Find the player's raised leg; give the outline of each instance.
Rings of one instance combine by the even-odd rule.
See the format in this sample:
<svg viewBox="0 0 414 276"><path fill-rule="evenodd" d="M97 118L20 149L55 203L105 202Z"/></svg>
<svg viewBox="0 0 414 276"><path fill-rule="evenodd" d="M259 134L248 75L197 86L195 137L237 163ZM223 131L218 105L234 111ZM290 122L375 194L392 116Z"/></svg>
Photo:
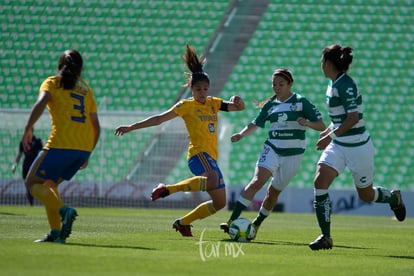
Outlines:
<svg viewBox="0 0 414 276"><path fill-rule="evenodd" d="M211 200L202 203L181 218L176 220L173 225L173 228L180 232L184 236L189 236L188 233L191 233L190 224L196 220L205 218L214 214L219 210L225 207L226 203L226 191L224 185L218 185L217 182L221 182L222 178L221 174L216 171L210 171L206 173L208 182L207 180L208 189L207 191L211 198Z"/></svg>
<svg viewBox="0 0 414 276"><path fill-rule="evenodd" d="M163 198L171 194L178 192L191 192L204 191L206 190L207 180L206 176L196 176L184 180L179 182L175 184L167 185L162 183L158 184L158 186L153 189L151 196L152 202L160 198Z"/></svg>

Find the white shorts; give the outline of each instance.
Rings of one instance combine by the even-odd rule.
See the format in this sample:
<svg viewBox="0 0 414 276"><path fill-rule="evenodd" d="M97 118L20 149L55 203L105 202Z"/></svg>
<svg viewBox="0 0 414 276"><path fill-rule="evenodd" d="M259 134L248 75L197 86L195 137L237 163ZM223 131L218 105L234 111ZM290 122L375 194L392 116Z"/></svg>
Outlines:
<svg viewBox="0 0 414 276"><path fill-rule="evenodd" d="M354 147L345 147L331 142L323 152L317 164L322 163L336 170L339 174L347 167L351 171L354 183L355 186L359 188L365 188L373 183L374 173L374 158L375 150L371 140L368 141L368 142L360 146Z"/></svg>
<svg viewBox="0 0 414 276"><path fill-rule="evenodd" d="M256 166L265 168L272 173L272 179L271 184L276 190L283 191L285 187L289 184L291 180L297 173L299 169L301 162L303 158L303 154L301 154L290 156L282 156L277 154L272 148L267 145L264 145L262 150L257 161Z"/></svg>

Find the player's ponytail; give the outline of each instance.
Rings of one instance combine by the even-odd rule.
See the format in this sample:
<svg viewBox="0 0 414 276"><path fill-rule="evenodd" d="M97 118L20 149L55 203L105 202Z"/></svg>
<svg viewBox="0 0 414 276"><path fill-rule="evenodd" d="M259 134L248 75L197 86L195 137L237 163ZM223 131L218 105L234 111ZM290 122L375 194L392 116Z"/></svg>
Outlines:
<svg viewBox="0 0 414 276"><path fill-rule="evenodd" d="M341 70L346 71L349 69L350 64L351 64L353 59L352 52L352 48L348 46L343 46L345 47L341 47L341 51L342 53L340 57L341 65L343 69Z"/></svg>
<svg viewBox="0 0 414 276"><path fill-rule="evenodd" d="M205 57L198 58L195 49L191 48L188 43L187 45L186 43L186 49L183 57L186 64L188 68L191 72L188 77L186 85L191 87L192 86L196 83L200 81L207 81L207 83L211 83L210 82L208 75L203 71L203 65L205 61Z"/></svg>
<svg viewBox="0 0 414 276"><path fill-rule="evenodd" d="M81 56L79 52L75 50L66 50L60 57L58 62L58 66L59 74L61 77L60 86L64 89L72 89L74 88L79 77L80 77L83 65L83 61Z"/></svg>
<svg viewBox="0 0 414 276"><path fill-rule="evenodd" d="M323 51L323 60L328 60L332 62L338 70L342 72L346 72L349 68L350 64L351 64L353 59L352 52L352 48L348 46L342 46L337 44L326 47Z"/></svg>

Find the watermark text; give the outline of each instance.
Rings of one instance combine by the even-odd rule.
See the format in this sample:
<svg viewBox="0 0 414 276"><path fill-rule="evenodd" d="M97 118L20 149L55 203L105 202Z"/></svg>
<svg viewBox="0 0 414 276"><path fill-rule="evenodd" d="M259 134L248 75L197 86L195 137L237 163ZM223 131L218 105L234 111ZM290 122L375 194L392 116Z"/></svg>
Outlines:
<svg viewBox="0 0 414 276"><path fill-rule="evenodd" d="M199 246L199 253L201 259L204 263L207 259L212 258L229 257L236 258L240 256L244 256L245 254L242 247L243 244L234 242L224 243L219 242L221 241L213 242L203 241L203 237L205 232L205 228L201 234L198 242L195 243Z"/></svg>

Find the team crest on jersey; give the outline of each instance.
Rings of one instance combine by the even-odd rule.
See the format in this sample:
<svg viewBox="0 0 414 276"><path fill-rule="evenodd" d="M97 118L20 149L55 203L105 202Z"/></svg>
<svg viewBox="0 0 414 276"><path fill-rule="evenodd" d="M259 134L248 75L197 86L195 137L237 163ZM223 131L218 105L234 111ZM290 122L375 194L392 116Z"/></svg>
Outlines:
<svg viewBox="0 0 414 276"><path fill-rule="evenodd" d="M293 111L297 111L298 107L296 104L297 103L292 103L290 106L290 110Z"/></svg>
<svg viewBox="0 0 414 276"><path fill-rule="evenodd" d="M211 123L208 125L210 133L214 133L215 131L214 123Z"/></svg>

